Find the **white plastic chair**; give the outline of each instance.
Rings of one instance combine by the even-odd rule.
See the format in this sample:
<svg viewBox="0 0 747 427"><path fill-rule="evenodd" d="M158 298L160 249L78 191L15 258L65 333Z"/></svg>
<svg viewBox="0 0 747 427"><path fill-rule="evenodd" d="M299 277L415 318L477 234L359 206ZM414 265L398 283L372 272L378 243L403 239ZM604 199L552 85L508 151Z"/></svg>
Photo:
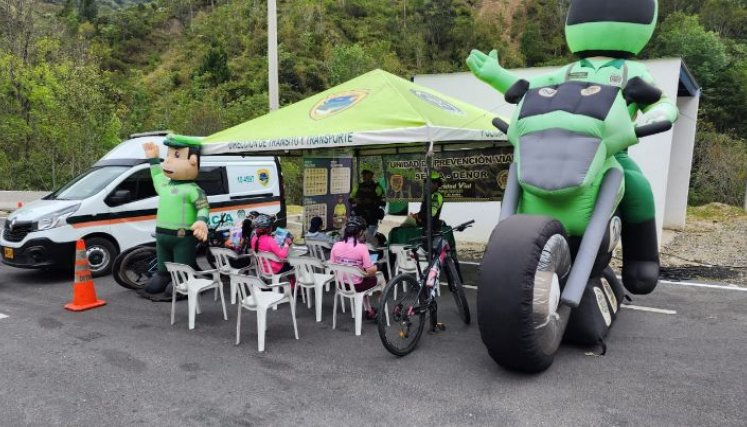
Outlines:
<svg viewBox="0 0 747 427"><path fill-rule="evenodd" d="M320 240L306 239L305 244L309 251L309 255L314 258L324 262L328 261L328 255L331 249L331 245L327 242Z"/></svg>
<svg viewBox="0 0 747 427"><path fill-rule="evenodd" d="M391 244L389 247L390 252L395 255L394 268L393 277L401 273L407 273L415 275L417 279L418 273L416 262L412 257L409 250L405 248L409 246L401 244Z"/></svg>
<svg viewBox="0 0 747 427"><path fill-rule="evenodd" d="M269 284L278 284L286 277L295 274L292 269L288 271L280 273L272 273L272 266L271 262L276 262L281 263L285 261L277 257L274 253L261 251L257 251L255 254L257 261L257 269L258 277L262 279Z"/></svg>
<svg viewBox="0 0 747 427"><path fill-rule="evenodd" d="M240 345L241 313L243 309L256 312L257 316L258 351L263 353L265 346L267 311L270 307L276 308L280 304L288 302L290 306L295 336L297 340L299 339L295 314L295 302L288 293L266 292L261 291L268 286L258 278L244 275L231 274L230 279L233 284L237 287L239 294L239 298L236 333L236 345ZM285 282L272 285L270 287L290 287L290 283Z"/></svg>
<svg viewBox="0 0 747 427"><path fill-rule="evenodd" d="M230 262L239 258L239 255L231 249L214 247L208 248L215 259L217 269L221 275L228 277L232 274L238 274L240 269L231 266ZM248 273L256 269L256 258L251 254L245 255L242 257L251 257L250 265L242 269L242 272ZM234 283L231 283L230 292L231 305L236 303L237 288L236 290Z"/></svg>
<svg viewBox="0 0 747 427"><path fill-rule="evenodd" d="M410 245L396 244L391 244L389 247L390 252L395 255L393 278L394 277L399 274L404 273L411 274L416 277L416 281L420 279L416 262L411 253L411 249L406 249ZM428 267L428 263L423 261L425 254L420 254L420 261L421 271L423 274ZM436 289L436 293L440 296L440 284ZM397 290L395 288L395 299Z"/></svg>
<svg viewBox="0 0 747 427"><path fill-rule="evenodd" d="M363 306L363 298L372 294L377 291L382 292L386 281L381 271L376 273L377 285L369 289L362 292L357 292L352 281L353 277L365 278L365 272L358 267L329 263L327 265L333 274L336 287L333 308L333 329L336 329L336 320L338 297L344 306L344 298L350 299L352 308L351 312L355 321L355 336L361 335Z"/></svg>
<svg viewBox="0 0 747 427"><path fill-rule="evenodd" d="M166 262L165 265L171 276L172 280L172 293L171 324L175 324L175 306L177 293L187 295L188 301L188 311L189 321L188 325L190 330L194 329L196 313L201 313L199 302L199 294L210 289L217 289L220 295L224 318L224 320L228 320L225 305L222 283L220 279L220 275L217 270L210 270L197 273L188 265ZM212 279L197 278L196 274L205 275L210 275Z"/></svg>
<svg viewBox="0 0 747 427"><path fill-rule="evenodd" d="M314 289L314 294L316 321L321 323L322 317L322 312L323 292L325 285L328 285L333 279L332 273L325 273L325 268L323 263L317 259L307 256L305 257L289 257L288 261L293 266L296 273L296 281L295 288L293 292L293 299L295 300L299 289L310 291ZM308 307L311 308L311 296L307 297Z"/></svg>
<svg viewBox="0 0 747 427"><path fill-rule="evenodd" d="M329 254L331 250L331 244L327 242L319 240L307 239L305 243L309 250L309 255L325 263L329 261ZM321 272L331 274L327 268L317 271L317 273L323 273ZM325 290L329 292L330 288L328 283ZM343 312L345 312L344 304L343 306Z"/></svg>
<svg viewBox="0 0 747 427"><path fill-rule="evenodd" d="M281 282L286 278L295 273L293 269L280 273L272 273L272 266L271 262L277 262L282 263L283 261L273 253L261 251L255 251L254 254L257 260L257 273L259 278L263 280L266 284L271 285L277 284ZM290 298L291 294L290 285L286 288L279 289L277 287L273 289L277 291L281 290L286 293Z"/></svg>

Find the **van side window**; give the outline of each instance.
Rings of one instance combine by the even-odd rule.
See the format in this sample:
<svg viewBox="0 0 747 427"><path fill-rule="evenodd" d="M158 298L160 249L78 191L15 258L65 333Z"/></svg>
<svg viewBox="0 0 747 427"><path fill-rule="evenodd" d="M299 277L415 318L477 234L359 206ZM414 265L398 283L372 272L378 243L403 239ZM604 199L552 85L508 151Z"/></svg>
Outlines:
<svg viewBox="0 0 747 427"><path fill-rule="evenodd" d="M132 174L123 181L112 191L111 195L116 194L117 191L124 190L129 190L131 197L129 203L156 196L157 194L154 187L151 175L150 169L146 168Z"/></svg>
<svg viewBox="0 0 747 427"><path fill-rule="evenodd" d="M196 182L205 192L207 196L219 195L223 195L228 193L225 176L225 167L205 167L201 168L198 176Z"/></svg>

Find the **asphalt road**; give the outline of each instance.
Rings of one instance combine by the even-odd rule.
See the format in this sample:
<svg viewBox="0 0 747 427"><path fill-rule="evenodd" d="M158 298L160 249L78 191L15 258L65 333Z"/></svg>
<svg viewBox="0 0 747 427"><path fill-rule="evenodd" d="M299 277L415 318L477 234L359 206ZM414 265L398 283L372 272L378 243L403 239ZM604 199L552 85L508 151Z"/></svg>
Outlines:
<svg viewBox="0 0 747 427"><path fill-rule="evenodd" d="M440 313L449 328L439 336L424 335L418 350L404 358L392 357L381 345L373 322L364 322L363 335L356 338L349 313L338 317L338 330L331 330L331 296L326 297L322 323L314 323L313 310L298 306L299 341L294 340L288 306L269 314L266 353L256 352L256 322L253 313L244 312L241 345L235 346L236 306L229 306L229 321L223 321L218 304L206 298L194 331L187 330L186 301L178 303L177 324L169 325L169 303L152 303L115 284L111 277L96 279L96 290L107 306L78 314L62 309L71 297L71 278L65 273L17 270L0 265L0 426L61 425L73 426L128 425L230 426L237 425L590 425L745 425L745 368L747 317L747 292L663 284L650 296L634 298L636 305L676 311L676 315L624 309L608 338L608 355L601 357L586 354L586 349L563 346L550 370L538 375L521 375L503 370L490 359L481 343L477 325L460 326L452 300L443 298ZM467 291L474 310L475 291Z"/></svg>

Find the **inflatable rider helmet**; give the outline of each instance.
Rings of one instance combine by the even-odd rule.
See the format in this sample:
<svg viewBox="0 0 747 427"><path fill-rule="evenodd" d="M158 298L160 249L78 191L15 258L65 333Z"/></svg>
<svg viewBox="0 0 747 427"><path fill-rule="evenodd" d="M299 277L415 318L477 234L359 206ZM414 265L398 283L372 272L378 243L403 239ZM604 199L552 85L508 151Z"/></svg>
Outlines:
<svg viewBox="0 0 747 427"><path fill-rule="evenodd" d="M615 58L629 58L638 54L643 49L650 39L653 33L657 19L658 5L656 0L573 0L570 4L565 27L566 40L570 50L575 54L581 57L604 56Z"/></svg>

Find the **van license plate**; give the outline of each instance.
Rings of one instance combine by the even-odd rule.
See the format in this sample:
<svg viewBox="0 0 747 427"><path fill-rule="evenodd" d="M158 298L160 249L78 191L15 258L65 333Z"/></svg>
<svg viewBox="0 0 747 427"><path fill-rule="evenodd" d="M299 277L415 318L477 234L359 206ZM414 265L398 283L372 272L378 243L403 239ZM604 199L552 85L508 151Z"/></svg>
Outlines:
<svg viewBox="0 0 747 427"><path fill-rule="evenodd" d="M9 259L13 259L14 257L14 249L9 247L5 247L4 250L4 258Z"/></svg>

